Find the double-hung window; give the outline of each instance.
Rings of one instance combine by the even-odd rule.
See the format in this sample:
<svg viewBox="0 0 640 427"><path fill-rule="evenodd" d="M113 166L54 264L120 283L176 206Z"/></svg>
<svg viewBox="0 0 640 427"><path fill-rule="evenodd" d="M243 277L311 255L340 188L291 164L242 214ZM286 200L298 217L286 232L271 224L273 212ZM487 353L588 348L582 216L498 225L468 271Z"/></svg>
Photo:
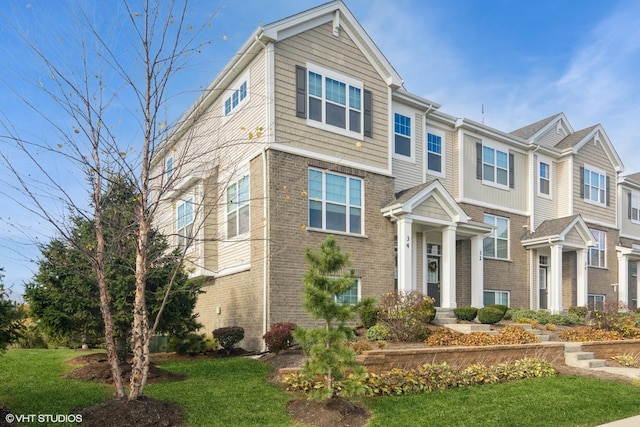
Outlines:
<svg viewBox="0 0 640 427"><path fill-rule="evenodd" d="M307 77L308 109L308 119L319 124L317 126L327 125L354 135L361 136L363 127L363 84L356 80L317 66L308 68Z"/></svg>
<svg viewBox="0 0 640 427"><path fill-rule="evenodd" d="M508 307L510 304L510 296L508 291L503 291L485 290L483 294L483 305L486 306L496 304L504 305Z"/></svg>
<svg viewBox="0 0 640 427"><path fill-rule="evenodd" d="M597 203L605 205L607 202L607 178L605 173L588 166L582 168L582 178L581 180L583 184L582 194L585 199Z"/></svg>
<svg viewBox="0 0 640 427"><path fill-rule="evenodd" d="M177 204L177 240L179 249L184 249L190 245L193 234L194 213L193 212L193 198L189 198Z"/></svg>
<svg viewBox="0 0 640 427"><path fill-rule="evenodd" d="M165 170L167 178L170 178L173 172L173 157L171 156L167 158L166 163L166 170Z"/></svg>
<svg viewBox="0 0 640 427"><path fill-rule="evenodd" d="M310 168L308 172L309 186L309 226L313 228L357 234L362 234L362 210L363 206L362 183L361 179L331 172Z"/></svg>
<svg viewBox="0 0 640 427"><path fill-rule="evenodd" d="M248 232L250 224L250 215L249 200L250 196L249 183L249 175L244 175L238 180L227 187L226 198L227 196L227 237L231 238Z"/></svg>
<svg viewBox="0 0 640 427"><path fill-rule="evenodd" d="M605 295L601 294L588 294L587 299L587 305L588 309L593 310L604 310L605 299Z"/></svg>
<svg viewBox="0 0 640 427"><path fill-rule="evenodd" d="M539 162L539 187L538 189L540 194L545 195L550 195L550 164L543 162Z"/></svg>
<svg viewBox="0 0 640 427"><path fill-rule="evenodd" d="M597 242L595 246L589 248L589 258L588 262L590 266L599 267L606 267L605 259L606 261L606 232L600 230L590 229L593 235Z"/></svg>
<svg viewBox="0 0 640 427"><path fill-rule="evenodd" d="M506 186L508 185L508 153L488 146L483 146L482 160L483 166L483 180L486 181L495 183Z"/></svg>
<svg viewBox="0 0 640 427"><path fill-rule="evenodd" d="M629 192L628 201L628 218L633 221L640 222L640 193L633 191L635 192Z"/></svg>
<svg viewBox="0 0 640 427"><path fill-rule="evenodd" d="M442 143L443 139L442 136L434 133L428 132L427 135L427 170L431 172L442 173L442 160L443 150Z"/></svg>
<svg viewBox="0 0 640 427"><path fill-rule="evenodd" d="M356 277L354 285L345 292L339 295L336 295L335 299L337 303L347 304L351 305L355 305L359 302L360 298L360 283L361 279Z"/></svg>
<svg viewBox="0 0 640 427"><path fill-rule="evenodd" d="M411 118L407 116L398 113L394 113L394 133L395 137L394 144L394 151L396 155L412 157Z"/></svg>
<svg viewBox="0 0 640 427"><path fill-rule="evenodd" d="M486 214L484 216L484 222L496 227L490 236L484 238L484 254L486 257L508 259L509 227L509 220L507 218Z"/></svg>

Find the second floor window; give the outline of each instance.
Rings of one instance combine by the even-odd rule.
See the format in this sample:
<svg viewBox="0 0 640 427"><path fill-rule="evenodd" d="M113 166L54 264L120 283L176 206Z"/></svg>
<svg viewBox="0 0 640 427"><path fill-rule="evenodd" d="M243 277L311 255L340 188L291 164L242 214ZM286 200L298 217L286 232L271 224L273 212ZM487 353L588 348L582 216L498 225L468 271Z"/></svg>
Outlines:
<svg viewBox="0 0 640 427"><path fill-rule="evenodd" d="M362 123L362 91L361 87L347 82L338 76L332 76L309 70L308 75L308 95L309 119L360 134Z"/></svg>
<svg viewBox="0 0 640 427"><path fill-rule="evenodd" d="M179 249L184 249L189 246L193 237L193 225L194 221L193 204L193 198L189 198L184 201L179 203L177 206L177 234L178 238L177 241Z"/></svg>
<svg viewBox="0 0 640 427"><path fill-rule="evenodd" d="M582 170L582 175L581 179L583 186L582 191L582 195L584 199L601 204L607 204L607 179L606 174L586 166Z"/></svg>
<svg viewBox="0 0 640 427"><path fill-rule="evenodd" d="M237 181L228 186L227 191L227 237L230 238L249 232L250 218L249 198L250 194L249 185L249 176L245 175Z"/></svg>
<svg viewBox="0 0 640 427"><path fill-rule="evenodd" d="M166 161L166 174L168 178L171 177L171 176L173 172L173 157L168 157Z"/></svg>
<svg viewBox="0 0 640 427"><path fill-rule="evenodd" d="M237 89L233 90L230 96L225 99L224 108L225 116L230 114L234 110L247 98L247 82L243 81Z"/></svg>
<svg viewBox="0 0 640 427"><path fill-rule="evenodd" d="M604 268L606 265L606 232L600 230L590 229L593 235L597 242L595 246L589 248L589 255L588 264L591 266Z"/></svg>
<svg viewBox="0 0 640 427"><path fill-rule="evenodd" d="M550 169L549 164L540 161L539 166L539 193L546 195L550 195Z"/></svg>
<svg viewBox="0 0 640 427"><path fill-rule="evenodd" d="M496 227L492 234L484 239L484 253L485 257L508 259L509 227L509 219L488 214L484 214L484 222Z"/></svg>
<svg viewBox="0 0 640 427"><path fill-rule="evenodd" d="M427 170L430 171L440 173L442 172L442 137L428 132L427 137Z"/></svg>
<svg viewBox="0 0 640 427"><path fill-rule="evenodd" d="M507 186L509 182L508 179L508 161L509 157L507 153L487 146L483 146L482 156L483 172L483 180L496 183L502 185Z"/></svg>
<svg viewBox="0 0 640 427"><path fill-rule="evenodd" d="M315 169L309 169L308 175L309 183L309 226L313 228L358 234L362 234L362 179Z"/></svg>
<svg viewBox="0 0 640 427"><path fill-rule="evenodd" d="M396 113L394 115L394 132L395 136L394 145L395 146L394 153L400 155L410 157L412 156L411 151L411 121L410 117Z"/></svg>
<svg viewBox="0 0 640 427"><path fill-rule="evenodd" d="M640 193L634 192L628 192L628 219L633 221L640 222Z"/></svg>

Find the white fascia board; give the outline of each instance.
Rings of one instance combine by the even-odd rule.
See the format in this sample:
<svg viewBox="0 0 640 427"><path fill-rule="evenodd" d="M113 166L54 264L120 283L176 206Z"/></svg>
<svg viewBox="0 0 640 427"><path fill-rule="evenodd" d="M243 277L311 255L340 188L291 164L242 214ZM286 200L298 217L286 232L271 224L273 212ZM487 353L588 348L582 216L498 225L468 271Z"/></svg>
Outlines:
<svg viewBox="0 0 640 427"><path fill-rule="evenodd" d="M513 146L514 145L526 151L531 146L524 139L481 124L468 119L461 118L456 121L456 127L474 132L480 136L493 138L499 142L504 142Z"/></svg>
<svg viewBox="0 0 640 427"><path fill-rule="evenodd" d="M440 108L440 104L438 104L429 100L410 93L403 89L398 89L392 92L393 100L398 101L402 103L418 109L425 110L436 110Z"/></svg>

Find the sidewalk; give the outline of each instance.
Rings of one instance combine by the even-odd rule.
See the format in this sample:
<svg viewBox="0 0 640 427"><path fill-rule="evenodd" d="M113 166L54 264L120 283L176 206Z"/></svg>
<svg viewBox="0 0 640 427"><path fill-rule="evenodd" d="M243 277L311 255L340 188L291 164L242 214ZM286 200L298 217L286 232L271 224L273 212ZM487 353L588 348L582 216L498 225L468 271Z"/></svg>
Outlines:
<svg viewBox="0 0 640 427"><path fill-rule="evenodd" d="M597 426L598 427L635 427L640 426L640 415L636 416L615 421Z"/></svg>
<svg viewBox="0 0 640 427"><path fill-rule="evenodd" d="M590 368L593 370L599 370L608 372L629 377L633 379L640 380L640 369L635 368L619 367L602 367L600 368ZM635 427L640 426L640 415L636 416L619 420L597 426L598 427Z"/></svg>

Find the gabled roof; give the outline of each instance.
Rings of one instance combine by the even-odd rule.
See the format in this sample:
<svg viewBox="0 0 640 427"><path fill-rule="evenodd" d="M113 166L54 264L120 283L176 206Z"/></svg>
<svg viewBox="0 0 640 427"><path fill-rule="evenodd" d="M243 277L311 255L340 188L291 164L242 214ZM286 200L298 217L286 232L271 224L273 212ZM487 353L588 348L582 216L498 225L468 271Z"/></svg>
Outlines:
<svg viewBox="0 0 640 427"><path fill-rule="evenodd" d="M555 147L562 151L566 151L571 150L572 153L577 153L580 149L582 147L594 138L596 138L598 142L602 146L604 151L616 172L620 172L624 170L624 166L618 154L603 128L602 125L598 124L573 133L562 140Z"/></svg>
<svg viewBox="0 0 640 427"><path fill-rule="evenodd" d="M334 0L264 26L259 37L263 42L270 41L281 41L328 22L332 22L334 34L338 35L341 27L351 38L384 79L389 86L395 89L402 87L403 81L394 68L343 2L342 0Z"/></svg>
<svg viewBox="0 0 640 427"><path fill-rule="evenodd" d="M380 210L384 215L389 216L411 213L418 206L430 197L435 197L440 205L449 215L454 222L466 223L470 219L464 211L455 201L437 178L406 190L397 193L395 200Z"/></svg>
<svg viewBox="0 0 640 427"><path fill-rule="evenodd" d="M581 142L588 135L595 129L600 125L595 125L590 127L577 131L569 135L556 144L555 147L559 149L564 149L571 148L575 146Z"/></svg>
<svg viewBox="0 0 640 427"><path fill-rule="evenodd" d="M580 214L551 220L544 220L537 229L532 233L530 233L521 240L524 247L535 246L548 246L554 243L564 243L567 235L572 230L576 230L583 239L585 246L594 246L596 242L591 232Z"/></svg>
<svg viewBox="0 0 640 427"><path fill-rule="evenodd" d="M558 113L543 119L537 122L528 125L510 132L513 135L521 138L527 140L529 139L552 122L555 122L554 118L555 119L562 116L562 113Z"/></svg>

